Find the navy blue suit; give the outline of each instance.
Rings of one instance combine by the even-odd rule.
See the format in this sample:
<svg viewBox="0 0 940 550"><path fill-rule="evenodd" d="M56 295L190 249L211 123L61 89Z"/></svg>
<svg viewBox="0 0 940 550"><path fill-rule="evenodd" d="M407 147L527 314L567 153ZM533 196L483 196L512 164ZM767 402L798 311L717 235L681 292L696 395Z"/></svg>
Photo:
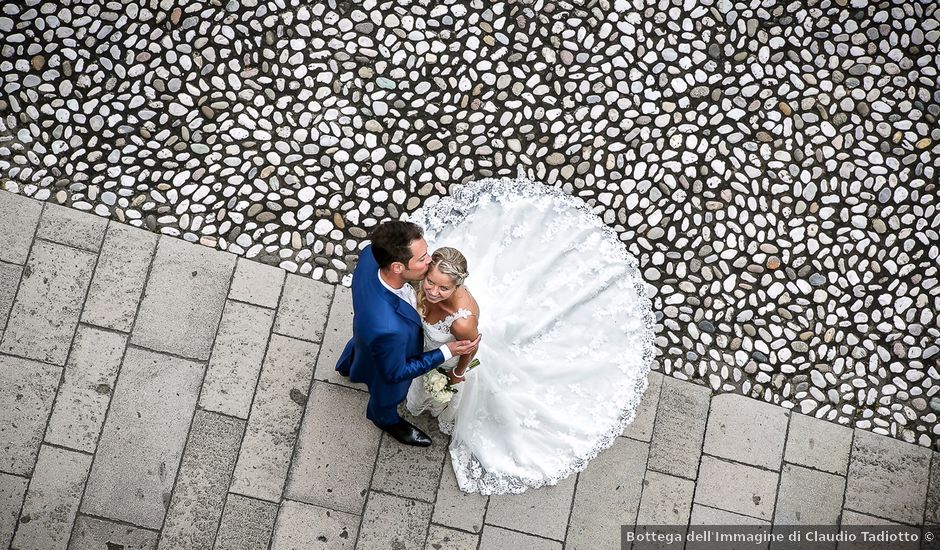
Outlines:
<svg viewBox="0 0 940 550"><path fill-rule="evenodd" d="M366 416L378 426L390 426L400 421L396 406L405 399L411 381L443 363L444 355L439 349L423 352L423 329L421 319L413 307L383 286L378 278L378 266L369 244L362 252L353 275L352 288L354 318L353 323L353 336L346 346L336 366L336 370L354 382L365 383L369 388L370 396Z"/></svg>

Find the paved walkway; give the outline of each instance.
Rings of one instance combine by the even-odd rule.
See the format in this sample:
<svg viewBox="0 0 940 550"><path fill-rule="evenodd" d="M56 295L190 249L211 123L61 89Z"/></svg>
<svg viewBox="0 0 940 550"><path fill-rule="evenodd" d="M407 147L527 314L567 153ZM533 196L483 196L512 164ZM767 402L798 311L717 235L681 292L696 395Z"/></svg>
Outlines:
<svg viewBox="0 0 940 550"><path fill-rule="evenodd" d="M0 191L0 527L0 548L35 549L354 549L617 549L621 524L900 524L915 526L940 522L940 454L894 439L829 423L738 395L713 396L707 387L654 374L637 421L581 474L552 487L516 496L484 497L459 492L446 455L447 440L424 418L417 421L431 431L435 444L427 449L406 448L384 436L363 417L367 393L333 374L333 365L349 334L351 312L349 290L293 275L269 266L48 203Z"/></svg>

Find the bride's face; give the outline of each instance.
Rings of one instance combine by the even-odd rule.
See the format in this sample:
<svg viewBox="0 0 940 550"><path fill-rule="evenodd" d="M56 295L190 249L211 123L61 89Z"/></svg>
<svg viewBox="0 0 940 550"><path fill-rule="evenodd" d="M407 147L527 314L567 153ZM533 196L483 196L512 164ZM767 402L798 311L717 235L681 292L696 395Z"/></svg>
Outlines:
<svg viewBox="0 0 940 550"><path fill-rule="evenodd" d="M423 282L425 295L429 303L438 303L447 300L455 292L457 287L451 277L440 272L436 266L432 266Z"/></svg>

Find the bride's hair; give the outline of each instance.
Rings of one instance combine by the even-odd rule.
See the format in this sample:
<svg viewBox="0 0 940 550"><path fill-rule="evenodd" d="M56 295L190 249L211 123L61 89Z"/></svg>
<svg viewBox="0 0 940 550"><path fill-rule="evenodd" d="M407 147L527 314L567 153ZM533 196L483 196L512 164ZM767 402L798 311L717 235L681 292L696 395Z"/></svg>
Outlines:
<svg viewBox="0 0 940 550"><path fill-rule="evenodd" d="M449 247L441 247L433 252L431 257L432 261L428 269L436 268L443 274L449 276L457 287L463 284L469 274L467 270L467 261L463 254L455 248ZM426 299L424 289L423 281L419 281L414 284L416 288L417 306L418 313L423 317L426 313Z"/></svg>

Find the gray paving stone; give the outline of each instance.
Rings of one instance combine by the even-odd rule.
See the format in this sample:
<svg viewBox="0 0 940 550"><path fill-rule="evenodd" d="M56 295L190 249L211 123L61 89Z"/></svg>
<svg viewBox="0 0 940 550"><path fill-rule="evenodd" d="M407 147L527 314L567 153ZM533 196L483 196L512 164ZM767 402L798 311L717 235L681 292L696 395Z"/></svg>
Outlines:
<svg viewBox="0 0 940 550"><path fill-rule="evenodd" d="M771 520L773 513L779 474L749 466L728 462L705 455L701 460L701 468L694 498L694 502L717 508L766 520Z"/></svg>
<svg viewBox="0 0 940 550"><path fill-rule="evenodd" d="M925 521L935 523L940 523L940 453L933 451L932 456L925 515Z"/></svg>
<svg viewBox="0 0 940 550"><path fill-rule="evenodd" d="M425 550L477 550L479 542L480 536L437 525L432 524L429 529Z"/></svg>
<svg viewBox="0 0 940 550"><path fill-rule="evenodd" d="M92 214L52 203L46 202L39 221L36 237L74 247L94 252L99 251L108 223L108 219Z"/></svg>
<svg viewBox="0 0 940 550"><path fill-rule="evenodd" d="M0 470L19 475L29 476L33 469L59 383L62 368L21 358L0 355Z"/></svg>
<svg viewBox="0 0 940 550"><path fill-rule="evenodd" d="M318 358L315 379L327 381L366 391L368 390L365 384L351 382L348 378L337 373L335 369L336 364L352 334L352 327L353 315L351 289L341 286L337 286L331 307L320 353Z"/></svg>
<svg viewBox="0 0 940 550"><path fill-rule="evenodd" d="M157 244L159 236L144 230L112 222L108 227L96 269L90 286L82 315L83 322L124 332L131 330Z"/></svg>
<svg viewBox="0 0 940 550"><path fill-rule="evenodd" d="M359 516L326 509L300 502L285 500L281 505L273 535L271 550L310 550L314 549L335 550L350 550L354 548L360 521Z"/></svg>
<svg viewBox="0 0 940 550"><path fill-rule="evenodd" d="M334 286L322 282L288 273L278 308L274 328L277 333L318 343L322 341L330 305L334 291Z"/></svg>
<svg viewBox="0 0 940 550"><path fill-rule="evenodd" d="M227 498L215 545L214 550L253 550L267 548L273 531L278 510L277 504L230 493Z"/></svg>
<svg viewBox="0 0 940 550"><path fill-rule="evenodd" d="M72 348L64 370L64 380L59 390L45 436L47 442L87 452L94 452L105 417L125 349L127 336L86 325L79 325Z"/></svg>
<svg viewBox="0 0 940 550"><path fill-rule="evenodd" d="M778 496L774 514L774 523L780 525L838 525L845 488L845 478L841 476L817 471L786 463L782 469Z"/></svg>
<svg viewBox="0 0 940 550"><path fill-rule="evenodd" d="M83 303L97 257L92 253L76 250L59 244L37 241L23 272L19 290L13 305L0 347L0 353L8 353L59 365L64 364L81 312Z"/></svg>
<svg viewBox="0 0 940 550"><path fill-rule="evenodd" d="M22 264L26 262L30 246L40 218L43 203L27 197L0 190L0 260L16 264Z"/></svg>
<svg viewBox="0 0 940 550"><path fill-rule="evenodd" d="M486 525L483 530L479 550L503 550L507 549L520 550L562 550L562 546L560 542L504 529L490 525Z"/></svg>
<svg viewBox="0 0 940 550"><path fill-rule="evenodd" d="M79 515L73 530L69 550L155 550L157 546L158 532L115 522Z"/></svg>
<svg viewBox="0 0 940 550"><path fill-rule="evenodd" d="M201 410L196 410L185 451L183 455L159 544L157 550L212 550L239 447L245 427L244 421Z"/></svg>
<svg viewBox="0 0 940 550"><path fill-rule="evenodd" d="M229 298L273 309L277 308L286 273L283 269L239 257L237 263L229 294Z"/></svg>
<svg viewBox="0 0 940 550"><path fill-rule="evenodd" d="M571 507L577 476L572 475L553 486L531 489L519 495L491 495L484 523L561 541L564 540L568 520L571 513Z"/></svg>
<svg viewBox="0 0 940 550"><path fill-rule="evenodd" d="M714 538L716 531L715 526L723 526L722 532L730 532L726 527L739 526L750 526L754 530L748 529L747 532L765 536L771 532L771 526L770 522L694 503L691 511L689 533L696 532L700 533L711 532ZM766 549L770 545L766 544L759 545L749 542L737 544L731 543L721 543L689 542L686 546L686 550L739 550L747 550ZM696 531L696 526L710 526L707 528Z"/></svg>
<svg viewBox="0 0 940 550"><path fill-rule="evenodd" d="M566 547L570 550L584 550L610 548L619 548L620 526L635 523L640 500L649 447L646 443L620 437L614 445L595 458L579 476L567 533ZM567 506L553 511L551 517L541 520L557 524L554 533L545 530L535 533L561 540L565 536L564 529L567 522ZM509 525L491 520L493 506L491 503L487 522L529 532L518 525ZM553 536L558 534L560 528L561 536Z"/></svg>
<svg viewBox="0 0 940 550"><path fill-rule="evenodd" d="M235 263L236 256L174 239L160 239L132 336L132 343L150 349L202 360L209 358L212 343L217 330Z"/></svg>
<svg viewBox="0 0 940 550"><path fill-rule="evenodd" d="M432 439L432 446L423 448L404 446L389 436L382 437L371 488L407 498L412 498L429 502L434 502L437 488L439 484L444 458L449 444L449 437L439 432L437 420L429 415L422 415L416 418L406 414L406 419L428 434Z"/></svg>
<svg viewBox="0 0 940 550"><path fill-rule="evenodd" d="M466 493L460 490L454 473L450 455L447 452L433 513L433 521L439 524L479 533L482 528L488 497L475 493Z"/></svg>
<svg viewBox="0 0 940 550"><path fill-rule="evenodd" d="M644 487L636 522L637 525L688 525L695 487L695 483L689 480L653 471L647 471L644 481Z"/></svg>
<svg viewBox="0 0 940 550"><path fill-rule="evenodd" d="M845 509L842 516L842 531L854 533L861 539L861 532L865 531L878 533L882 532L911 537L915 534L919 534L921 530L919 527L909 527L880 518L859 513ZM914 550L934 548L929 544L920 545L920 542L903 542L899 541L891 542L880 542L874 541L866 543L860 540L850 544L841 543L838 550ZM884 532L879 530L876 526L885 528Z"/></svg>
<svg viewBox="0 0 940 550"><path fill-rule="evenodd" d="M928 449L866 431L856 429L847 481L845 508L909 524L922 523L929 476L931 453Z"/></svg>
<svg viewBox="0 0 940 550"><path fill-rule="evenodd" d="M41 448L35 470L33 474L23 507L20 520L12 546L18 550L66 550L79 505L92 459L91 455L45 445Z"/></svg>
<svg viewBox="0 0 940 550"><path fill-rule="evenodd" d="M785 454L785 461L845 476L847 472L852 442L852 428L794 412L791 416Z"/></svg>
<svg viewBox="0 0 940 550"><path fill-rule="evenodd" d="M10 311L12 307L23 269L23 267L15 264L0 262L0 338L2 338L3 331L8 319Z"/></svg>
<svg viewBox="0 0 940 550"><path fill-rule="evenodd" d="M0 472L0 548L8 548L12 540L29 481L27 478Z"/></svg>
<svg viewBox="0 0 940 550"><path fill-rule="evenodd" d="M204 364L131 347L127 352L117 383L112 402L92 467L81 511L88 514L126 522L146 528L159 529L162 524L194 411L200 382L204 371Z"/></svg>
<svg viewBox="0 0 940 550"><path fill-rule="evenodd" d="M431 516L431 504L370 491L363 518L356 550L387 550L393 548L397 550L423 550Z"/></svg>
<svg viewBox="0 0 940 550"><path fill-rule="evenodd" d="M245 435L236 466L231 490L237 493L276 502L280 500L290 464L296 436L306 406L318 345L278 335L272 335L260 376Z"/></svg>
<svg viewBox="0 0 940 550"><path fill-rule="evenodd" d="M299 437L297 451L292 464L286 491L287 498L354 514L361 514L372 475L381 433L365 416L368 395L357 391L315 381Z"/></svg>
<svg viewBox="0 0 940 550"><path fill-rule="evenodd" d="M648 387L646 391L643 395L634 420L626 426L622 435L628 437L649 443L651 441L664 376L660 373L651 371L648 378Z"/></svg>
<svg viewBox="0 0 940 550"><path fill-rule="evenodd" d="M273 311L257 306L227 301L208 367L199 402L200 407L247 420L274 318Z"/></svg>
<svg viewBox="0 0 940 550"><path fill-rule="evenodd" d="M741 395L731 394L716 395L712 400L704 441L703 453L770 469L779 470L782 460L789 418L789 410Z"/></svg>
<svg viewBox="0 0 940 550"><path fill-rule="evenodd" d="M648 468L657 471L691 479L696 478L709 407L711 392L707 387L669 377L664 377L656 420L651 441Z"/></svg>

